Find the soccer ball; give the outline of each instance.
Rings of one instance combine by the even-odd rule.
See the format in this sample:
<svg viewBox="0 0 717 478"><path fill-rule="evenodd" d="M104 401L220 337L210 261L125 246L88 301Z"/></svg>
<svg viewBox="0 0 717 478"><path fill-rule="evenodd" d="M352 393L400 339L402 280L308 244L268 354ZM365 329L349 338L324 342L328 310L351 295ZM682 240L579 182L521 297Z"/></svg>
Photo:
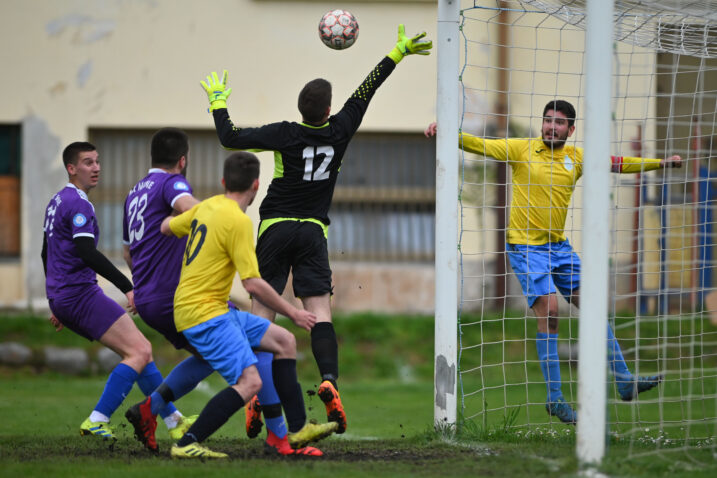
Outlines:
<svg viewBox="0 0 717 478"><path fill-rule="evenodd" d="M321 41L328 47L336 50L340 50L348 48L353 45L358 37L359 27L356 19L350 12L341 9L338 9L327 12L322 18L318 28Z"/></svg>

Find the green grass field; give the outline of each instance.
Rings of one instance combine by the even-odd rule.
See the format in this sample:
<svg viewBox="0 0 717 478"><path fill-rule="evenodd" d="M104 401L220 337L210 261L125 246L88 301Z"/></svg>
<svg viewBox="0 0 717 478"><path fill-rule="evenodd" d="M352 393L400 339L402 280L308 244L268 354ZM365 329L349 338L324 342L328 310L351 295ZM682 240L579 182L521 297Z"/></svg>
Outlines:
<svg viewBox="0 0 717 478"><path fill-rule="evenodd" d="M578 474L574 428L550 422L540 406L544 389L537 366L527 371L533 383L527 386L530 399L535 395L535 405L502 409L502 403L525 404L526 385L502 386L485 393L487 406L497 409L452 430L433 431L432 363L433 325L429 317L386 317L373 315L336 318L338 333L341 338L342 398L350 419L347 433L327 439L319 445L327 456L319 460L278 458L264 455L261 440L244 438L242 411L207 441L210 447L229 453L231 461L220 463L173 462L166 453L171 444L161 422L158 429L160 457L149 455L133 438L123 418L124 404L113 419L119 438L113 450L90 437L79 437L78 428L95 403L106 379L101 374L78 377L63 376L34 366L20 370L0 369L0 476L143 476L170 477L199 474L209 477L233 473L242 476L370 476L383 477L422 476L568 476ZM654 442L625 440L612 431L608 452L601 471L611 476L716 476L714 445L687 451L666 447L657 453ZM16 340L37 348L44 344L96 347L70 333L55 333L44 321L0 316L0 337L4 340ZM198 413L211 396L226 385L214 375L176 404L186 414ZM300 377L305 391L311 391L317 384L306 333L297 332L301 357ZM141 327L156 345L154 354L164 373L184 355L164 346L156 335ZM306 401L309 417L324 421L323 406L314 395L307 394ZM485 343L496 341L506 333L502 326L499 331L484 332ZM503 356L521 355L512 350L508 353L491 351L486 358L497 361ZM130 404L141 399L136 388L125 403ZM539 426L525 427L528 418L547 422ZM649 408L640 412L642 421L652 412ZM503 378L489 374L489 383ZM625 413L634 414L630 405L624 405ZM525 331L512 330L517 337Z"/></svg>
<svg viewBox="0 0 717 478"><path fill-rule="evenodd" d="M640 319L640 340L635 338L634 317L624 316L616 320L617 333L631 371L639 365L641 375L664 374L665 380L658 388L639 396L640 400L627 403L620 401L611 378L608 387L610 402L608 411L611 421L610 431L614 434L648 442L652 439L670 440L674 444L687 439L693 445L711 438L713 443L717 428L717 327L711 325L707 317L691 316ZM548 424L549 419L544 410L545 389L533 341L524 339L535 335L533 319L518 316L508 319L486 316L482 320L472 322L469 316L463 323L461 374L466 415L475 418L484 426L499 423L510 417L510 423L516 426ZM577 366L562 363L563 391L570 402L577 399ZM560 334L562 338L578 336L577 319L562 319ZM665 425L661 430L656 426L661 423Z"/></svg>

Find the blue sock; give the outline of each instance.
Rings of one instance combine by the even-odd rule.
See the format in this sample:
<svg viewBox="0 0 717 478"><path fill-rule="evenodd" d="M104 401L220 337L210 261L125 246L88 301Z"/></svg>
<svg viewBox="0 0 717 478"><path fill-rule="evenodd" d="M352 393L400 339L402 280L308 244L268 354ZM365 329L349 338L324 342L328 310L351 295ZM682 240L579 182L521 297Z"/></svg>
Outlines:
<svg viewBox="0 0 717 478"><path fill-rule="evenodd" d="M287 433L286 426L282 413L281 415L280 400L273 382L272 364L273 358L273 354L266 352L256 352L255 354L258 360L257 367L260 376L262 380L262 388L257 394L259 402L264 410L264 419L268 430L273 432L279 438L284 438ZM267 416L268 412L273 409L278 410L278 416Z"/></svg>
<svg viewBox="0 0 717 478"><path fill-rule="evenodd" d="M548 401L553 402L562 397L559 356L557 350L557 344L558 334L553 334L537 333L536 338L536 347L541 367L547 387Z"/></svg>
<svg viewBox="0 0 717 478"><path fill-rule="evenodd" d="M145 396L150 396L163 381L161 373L154 362L150 362L139 375L137 379L137 384ZM173 403L170 402L158 412L163 419L173 414L177 410Z"/></svg>
<svg viewBox="0 0 717 478"><path fill-rule="evenodd" d="M625 381L629 381L632 376L625 361L618 342L609 324L608 323L607 332L608 360L615 379L617 382Z"/></svg>
<svg viewBox="0 0 717 478"><path fill-rule="evenodd" d="M111 372L107 381L103 392L94 410L110 417L119 406L129 393L134 383L138 377L138 373L133 369L123 363L119 363Z"/></svg>
<svg viewBox="0 0 717 478"><path fill-rule="evenodd" d="M214 370L207 362L192 355L176 366L165 379L164 383L172 392L175 401L188 393L196 387L196 385L210 375ZM161 395L155 390L151 395L151 410L153 414L157 414L167 403Z"/></svg>

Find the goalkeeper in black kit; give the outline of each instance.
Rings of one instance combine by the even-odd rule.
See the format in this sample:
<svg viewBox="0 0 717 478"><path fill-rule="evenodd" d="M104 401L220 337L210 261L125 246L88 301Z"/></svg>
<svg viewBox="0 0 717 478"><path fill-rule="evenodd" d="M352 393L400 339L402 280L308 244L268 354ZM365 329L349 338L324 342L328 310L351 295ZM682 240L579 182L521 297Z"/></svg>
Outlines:
<svg viewBox="0 0 717 478"><path fill-rule="evenodd" d="M226 149L274 151L274 174L266 196L260 205L260 220L256 250L261 275L279 294L283 293L291 270L294 295L302 301L304 308L317 316L317 322L311 332L311 346L321 377L321 383L317 393L326 406L328 420L338 422L337 433L343 433L348 423L338 390L338 344L332 321L330 302L332 283L327 244L330 205L344 154L351 139L359 127L373 95L404 57L413 54L428 55L433 42L424 40L425 32L411 37L406 37L403 25L399 25L397 44L374 68L335 115L330 115L332 91L330 82L321 78L310 81L302 89L297 99L302 122L283 121L254 128L238 128L230 119L226 104L231 89L227 87L227 71L220 79L215 72L201 83L208 95L219 140ZM247 434L256 436L255 424L260 422L260 410L264 408L266 420L271 418L266 411L275 409L272 404L253 402L247 409ZM251 313L274 320L274 312L254 298ZM268 360L259 353L259 362Z"/></svg>

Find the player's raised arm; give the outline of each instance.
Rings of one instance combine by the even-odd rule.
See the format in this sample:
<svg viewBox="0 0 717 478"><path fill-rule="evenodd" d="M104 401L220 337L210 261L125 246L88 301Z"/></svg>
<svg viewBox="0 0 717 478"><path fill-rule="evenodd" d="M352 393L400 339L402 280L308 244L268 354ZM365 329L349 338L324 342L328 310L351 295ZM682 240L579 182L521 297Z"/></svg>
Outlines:
<svg viewBox="0 0 717 478"><path fill-rule="evenodd" d="M371 100L378 89L393 71L398 63L406 56L416 54L424 56L429 54L432 47L432 41L421 40L426 36L425 31L410 38L405 35L403 23L398 27L398 40L392 50L376 65L346 102L340 112L335 115L335 121L341 123L350 131L356 131L359 126Z"/></svg>
<svg viewBox="0 0 717 478"><path fill-rule="evenodd" d="M458 146L462 150L469 152L490 157L500 161L507 161L509 157L512 153L510 152L511 144L515 144L519 140L504 138L506 139L487 139L481 138L465 133L460 132ZM437 122L431 122L424 131L424 135L428 138L431 138L437 134Z"/></svg>
<svg viewBox="0 0 717 478"><path fill-rule="evenodd" d="M406 56L414 54L424 55L429 55L432 48L432 41L423 39L426 35L425 31L410 38L405 35L405 28L403 24L399 24L398 29L398 39L396 44L389 54L387 56L393 60L396 65Z"/></svg>
<svg viewBox="0 0 717 478"><path fill-rule="evenodd" d="M677 155L673 155L668 158L661 160L660 164L661 168L682 168L682 160L681 156Z"/></svg>
<svg viewBox="0 0 717 478"><path fill-rule="evenodd" d="M673 155L665 159L634 157L611 156L611 172L618 173L637 173L665 168L681 168L682 164L682 158L678 155Z"/></svg>
<svg viewBox="0 0 717 478"><path fill-rule="evenodd" d="M206 79L206 81L200 81L200 84L207 94L210 104L209 111L211 112L217 109L227 108L226 100L231 93L232 89L227 87L227 80L228 74L227 70L223 70L221 82L216 72L212 72Z"/></svg>

